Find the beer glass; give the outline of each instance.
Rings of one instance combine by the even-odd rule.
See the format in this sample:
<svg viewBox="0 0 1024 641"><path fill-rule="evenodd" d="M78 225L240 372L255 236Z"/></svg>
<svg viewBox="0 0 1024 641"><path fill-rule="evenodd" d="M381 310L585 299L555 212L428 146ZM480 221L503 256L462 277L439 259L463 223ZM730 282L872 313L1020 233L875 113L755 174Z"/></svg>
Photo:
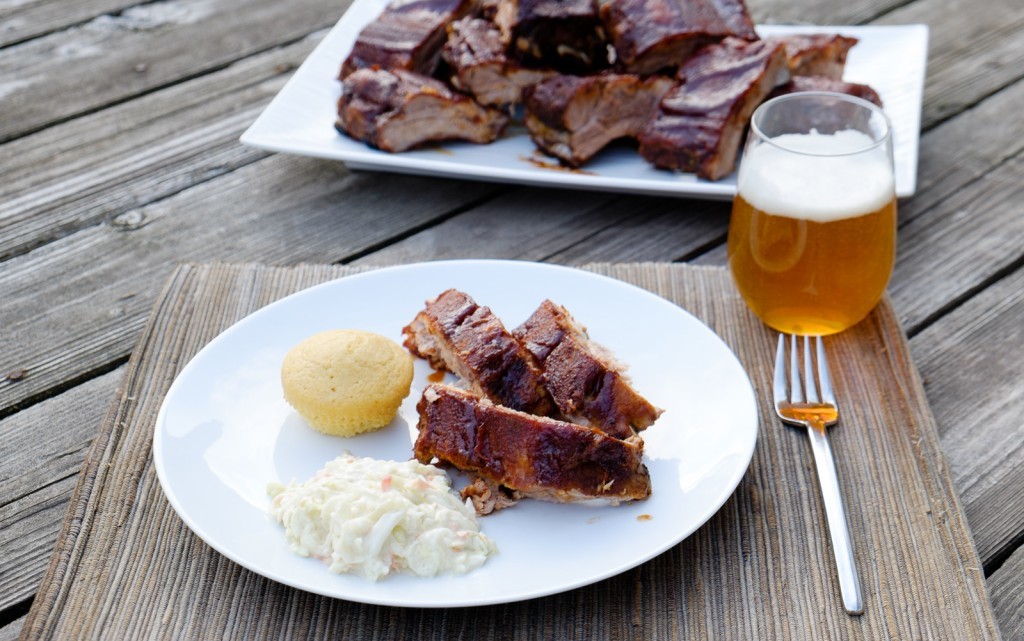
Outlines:
<svg viewBox="0 0 1024 641"><path fill-rule="evenodd" d="M891 126L882 109L860 98L827 92L792 93L768 101L755 110L739 170L728 238L728 263L737 287L748 305L763 322L781 332L805 335L827 335L839 332L861 321L881 299L895 263L896 213Z"/></svg>

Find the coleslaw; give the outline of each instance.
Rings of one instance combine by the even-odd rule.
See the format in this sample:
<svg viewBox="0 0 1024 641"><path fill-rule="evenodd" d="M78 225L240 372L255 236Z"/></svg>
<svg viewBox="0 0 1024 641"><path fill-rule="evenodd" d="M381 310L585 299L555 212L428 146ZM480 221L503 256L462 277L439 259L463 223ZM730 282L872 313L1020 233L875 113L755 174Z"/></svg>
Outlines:
<svg viewBox="0 0 1024 641"><path fill-rule="evenodd" d="M327 563L331 572L356 574L375 581L393 572L407 572L422 576L442 574L464 574L482 565L497 549L493 541L480 531L473 508L454 494L447 476L441 469L412 460L400 462L357 457L347 453L327 464L308 481L286 485L270 483L267 493L272 497L271 516L283 526L290 549L301 556L311 556Z"/></svg>

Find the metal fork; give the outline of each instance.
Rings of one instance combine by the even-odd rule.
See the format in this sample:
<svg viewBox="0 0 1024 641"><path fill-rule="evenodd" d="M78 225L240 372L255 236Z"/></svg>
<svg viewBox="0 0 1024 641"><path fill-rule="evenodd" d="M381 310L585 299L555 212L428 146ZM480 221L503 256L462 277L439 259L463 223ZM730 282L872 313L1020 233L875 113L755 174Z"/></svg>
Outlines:
<svg viewBox="0 0 1024 641"><path fill-rule="evenodd" d="M834 461L827 435L827 427L838 422L838 412L821 337L804 337L801 368L798 336L792 335L788 368L786 354L785 335L780 335L776 355L774 379L774 401L776 413L782 421L788 424L806 426L810 438L838 572L841 593L846 611L850 614L863 614L863 601ZM813 340L816 344L817 378L815 375L811 344Z"/></svg>

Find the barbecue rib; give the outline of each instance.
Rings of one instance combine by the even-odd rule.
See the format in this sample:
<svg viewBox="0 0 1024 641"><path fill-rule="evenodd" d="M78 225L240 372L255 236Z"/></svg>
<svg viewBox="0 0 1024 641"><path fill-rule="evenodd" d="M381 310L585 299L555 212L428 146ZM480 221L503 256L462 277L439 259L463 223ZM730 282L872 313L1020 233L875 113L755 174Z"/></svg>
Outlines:
<svg viewBox="0 0 1024 641"><path fill-rule="evenodd" d="M488 398L495 403L536 415L549 415L555 408L541 380L541 373L533 358L506 329L489 308L478 306L471 297L455 289L449 289L427 304L411 323L403 329L405 347L414 354L428 360L434 368L449 370L465 381L474 392Z"/></svg>
<svg viewBox="0 0 1024 641"><path fill-rule="evenodd" d="M768 97L772 98L786 94L813 91L824 91L836 93L841 93L864 99L881 107L882 101L878 94L868 85L846 82L825 77L807 76L799 76L793 78L788 82L775 88Z"/></svg>
<svg viewBox="0 0 1024 641"><path fill-rule="evenodd" d="M664 68L676 68L701 46L731 36L747 40L758 40L752 20L742 0L603 0L600 14L616 52L619 67L629 72L649 75Z"/></svg>
<svg viewBox="0 0 1024 641"><path fill-rule="evenodd" d="M836 99L831 101L827 109L814 109L812 113L807 113L805 121L803 113L790 109L787 122L797 130L814 130L822 134L830 134L849 129L859 129L867 132L869 126L870 114L854 104ZM808 77L795 77L789 82L775 88L769 97L773 97L809 91L845 94L860 98L881 106L881 100L870 86L833 80L828 78Z"/></svg>
<svg viewBox="0 0 1024 641"><path fill-rule="evenodd" d="M543 417L538 417L495 405L471 393L444 385L433 384L426 388L417 408L420 416L414 454L419 462L428 463L435 458L477 477L478 481L464 490L464 496L473 499L478 512L485 513L509 504L522 496L558 502L568 502L600 498L621 501L646 499L651 493L650 475L642 460L643 442L638 438L626 441L610 437L591 428Z"/></svg>
<svg viewBox="0 0 1024 641"><path fill-rule="evenodd" d="M607 68L609 64L607 42L599 18L595 0L502 0L493 19L501 32L503 41L508 44L511 55L529 66L554 69L563 73L583 74Z"/></svg>
<svg viewBox="0 0 1024 641"><path fill-rule="evenodd" d="M348 76L343 83L343 93L338 103L337 129L355 139L364 141L384 151L400 152L427 142L447 140L464 140L476 143L489 143L499 137L508 121L507 116L498 110L482 107L466 96L453 92L441 82L421 75L399 70L392 71L361 69Z"/></svg>
<svg viewBox="0 0 1024 641"><path fill-rule="evenodd" d="M357 69L376 68L417 72L428 76L434 73L446 35L446 26L452 21L463 16L473 8L473 0L393 0L377 18L364 27L358 36L351 52L342 65L338 80L343 80Z"/></svg>
<svg viewBox="0 0 1024 641"><path fill-rule="evenodd" d="M786 55L790 77L807 76L821 76L837 80L841 80L849 50L857 43L858 39L835 34L806 34L768 37L765 40L772 44L779 43L783 45Z"/></svg>
<svg viewBox="0 0 1024 641"><path fill-rule="evenodd" d="M497 27L492 23L483 19L467 17L453 23L449 27L448 39L441 54L452 71L451 83L458 89L471 93L480 104L494 106L514 105L521 102L523 89L555 74L552 70L524 68L506 55L506 46Z"/></svg>
<svg viewBox="0 0 1024 641"><path fill-rule="evenodd" d="M524 93L525 116L524 121L534 143L545 152L574 167L579 167L614 139L625 137L636 137L657 111L658 103L674 82L669 78L657 76L644 79L632 74L602 74L594 76L556 76L526 89Z"/></svg>
<svg viewBox="0 0 1024 641"><path fill-rule="evenodd" d="M659 114L640 135L640 154L648 161L660 168L693 172L706 179L716 180L730 173L733 169L745 127L754 109L762 102L786 71L786 59L782 46L761 41L751 42L730 38L718 44L706 46L681 67L679 74L682 84L671 91L662 100Z"/></svg>
<svg viewBox="0 0 1024 641"><path fill-rule="evenodd" d="M562 414L571 421L598 429L616 438L627 438L633 435L633 430L642 430L652 425L662 412L633 389L620 367L603 348L591 341L582 325L575 321L566 309L546 299L531 316L513 332L516 337L541 365L544 383Z"/></svg>

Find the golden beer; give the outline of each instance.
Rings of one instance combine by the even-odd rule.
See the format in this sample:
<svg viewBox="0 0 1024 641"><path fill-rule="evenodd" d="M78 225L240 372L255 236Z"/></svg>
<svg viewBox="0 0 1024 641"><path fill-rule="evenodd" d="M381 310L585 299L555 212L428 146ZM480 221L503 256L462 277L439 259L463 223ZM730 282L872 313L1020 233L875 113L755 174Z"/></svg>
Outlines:
<svg viewBox="0 0 1024 641"><path fill-rule="evenodd" d="M861 321L882 298L894 265L896 238L896 202L888 121L875 106L835 94L791 95L765 103L755 114L739 171L728 238L728 261L736 286L753 312L768 325L781 332L805 335L826 335L839 332ZM813 122L820 111L822 120ZM845 122L836 122L839 113Z"/></svg>
<svg viewBox="0 0 1024 641"><path fill-rule="evenodd" d="M860 215L827 222L820 222L770 214L759 210L738 195L733 206L728 245L729 265L740 293L755 314L771 327L783 332L807 335L827 335L841 331L857 323L871 311L883 295L893 267L895 253L896 209L894 197L880 209Z"/></svg>

